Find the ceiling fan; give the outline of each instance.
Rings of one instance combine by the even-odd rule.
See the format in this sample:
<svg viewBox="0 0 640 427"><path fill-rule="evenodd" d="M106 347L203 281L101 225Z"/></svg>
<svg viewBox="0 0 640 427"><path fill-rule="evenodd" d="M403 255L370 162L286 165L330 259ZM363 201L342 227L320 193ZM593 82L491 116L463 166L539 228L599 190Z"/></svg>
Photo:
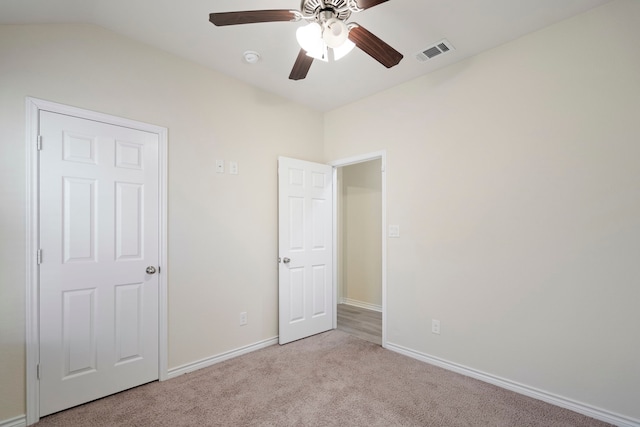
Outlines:
<svg viewBox="0 0 640 427"><path fill-rule="evenodd" d="M296 36L301 48L288 79L297 80L305 78L314 59L326 61L331 57L335 60L340 59L356 46L386 67L391 68L399 63L403 55L366 29L355 22L345 23L352 13L363 11L389 0L302 0L300 10L289 10L285 9L244 11L213 13L209 15L210 22L217 26L223 26L254 23L288 21L294 22L307 21L308 25L298 28Z"/></svg>

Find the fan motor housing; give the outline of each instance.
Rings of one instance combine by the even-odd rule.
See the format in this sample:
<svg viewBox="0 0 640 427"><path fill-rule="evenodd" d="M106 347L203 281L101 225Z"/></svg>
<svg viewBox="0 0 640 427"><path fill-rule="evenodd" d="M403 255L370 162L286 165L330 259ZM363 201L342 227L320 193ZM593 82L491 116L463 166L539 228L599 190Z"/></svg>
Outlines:
<svg viewBox="0 0 640 427"><path fill-rule="evenodd" d="M351 12L347 7L347 0L302 0L300 9L305 16L314 16L318 17L321 12L330 12L336 16L334 17L345 22L350 16ZM343 9L342 10L338 12L339 9Z"/></svg>

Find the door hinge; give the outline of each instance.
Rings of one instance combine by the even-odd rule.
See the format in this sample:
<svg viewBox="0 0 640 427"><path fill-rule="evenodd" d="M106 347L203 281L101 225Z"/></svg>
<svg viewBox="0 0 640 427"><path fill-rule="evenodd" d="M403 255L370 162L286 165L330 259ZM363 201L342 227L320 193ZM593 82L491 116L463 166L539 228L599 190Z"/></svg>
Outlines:
<svg viewBox="0 0 640 427"><path fill-rule="evenodd" d="M42 249L38 249L37 252L37 256L36 254L37 259L37 263L39 266L42 262Z"/></svg>
<svg viewBox="0 0 640 427"><path fill-rule="evenodd" d="M38 135L37 140L37 150L40 151L42 150L42 135Z"/></svg>
<svg viewBox="0 0 640 427"><path fill-rule="evenodd" d="M41 365L37 364L36 369L37 379L40 380L40 366Z"/></svg>

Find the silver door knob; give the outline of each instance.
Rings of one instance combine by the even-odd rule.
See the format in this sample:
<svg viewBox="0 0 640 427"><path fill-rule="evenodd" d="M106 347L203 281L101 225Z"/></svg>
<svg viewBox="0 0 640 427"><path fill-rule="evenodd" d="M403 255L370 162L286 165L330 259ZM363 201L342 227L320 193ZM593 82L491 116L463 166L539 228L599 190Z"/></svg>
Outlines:
<svg viewBox="0 0 640 427"><path fill-rule="evenodd" d="M290 263L291 259L290 261L290 258L286 257L284 258L283 259L283 263L287 264Z"/></svg>
<svg viewBox="0 0 640 427"><path fill-rule="evenodd" d="M146 273L151 275L156 273L156 268L153 266L148 266L146 269Z"/></svg>

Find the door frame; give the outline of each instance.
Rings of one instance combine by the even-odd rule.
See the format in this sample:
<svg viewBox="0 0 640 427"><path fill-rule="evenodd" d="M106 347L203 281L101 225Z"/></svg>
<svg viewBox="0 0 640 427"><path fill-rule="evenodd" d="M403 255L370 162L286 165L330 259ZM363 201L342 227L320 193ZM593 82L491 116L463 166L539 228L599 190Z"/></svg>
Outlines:
<svg viewBox="0 0 640 427"><path fill-rule="evenodd" d="M26 312L25 325L26 353L26 424L31 425L39 420L39 388L38 369L40 349L39 332L39 272L37 258L40 234L39 223L39 157L38 153L39 133L39 111L47 111L139 130L157 134L159 143L158 149L159 175L159 258L161 273L158 277L159 283L158 341L159 349L159 381L168 380L168 363L167 258L167 187L168 129L163 127L30 97L26 97L26 130L25 134L27 170L26 185L26 283L25 296Z"/></svg>
<svg viewBox="0 0 640 427"><path fill-rule="evenodd" d="M381 160L381 213L382 223L381 238L382 258L381 262L382 302L382 347L386 349L387 343L387 241L386 237L387 221L386 208L387 204L386 165L386 150L379 151L358 155L329 162L328 164L333 167L333 216L332 220L333 224L333 255L334 259L333 272L333 295L334 305L338 305L338 252L337 248L338 242L338 208L337 199L338 195L337 176L337 169L342 167L379 159ZM334 312L333 329L337 329L337 308Z"/></svg>

